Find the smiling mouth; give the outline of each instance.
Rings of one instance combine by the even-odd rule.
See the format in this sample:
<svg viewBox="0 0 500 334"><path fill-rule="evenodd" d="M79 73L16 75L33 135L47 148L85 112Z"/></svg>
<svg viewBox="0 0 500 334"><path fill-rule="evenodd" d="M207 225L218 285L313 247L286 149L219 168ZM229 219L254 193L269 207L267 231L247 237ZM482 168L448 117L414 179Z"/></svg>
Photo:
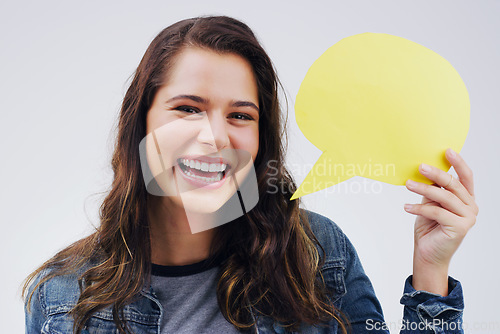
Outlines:
<svg viewBox="0 0 500 334"><path fill-rule="evenodd" d="M189 177L203 182L208 184L218 182L224 179L231 167L230 165L222 162L217 163L213 163L202 161L195 159L184 159L182 158L177 160L178 165L183 173Z"/></svg>

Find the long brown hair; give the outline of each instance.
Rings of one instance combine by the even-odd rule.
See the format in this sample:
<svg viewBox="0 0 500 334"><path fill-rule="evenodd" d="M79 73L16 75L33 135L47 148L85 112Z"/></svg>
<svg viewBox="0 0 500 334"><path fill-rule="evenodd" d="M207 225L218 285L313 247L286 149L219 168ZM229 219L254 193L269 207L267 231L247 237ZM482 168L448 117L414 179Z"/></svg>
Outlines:
<svg viewBox="0 0 500 334"><path fill-rule="evenodd" d="M120 316L123 307L137 297L143 286L149 282L151 267L151 249L147 213L147 193L142 174L139 155L139 143L146 135L146 116L157 90L163 85L176 55L185 47L202 47L221 53L239 54L251 64L257 81L260 107L259 126L259 150L254 162L259 192L259 202L238 224L230 223L219 227L211 251L213 257L223 252L230 254L221 266L217 288L217 298L222 313L227 320L240 329L250 328L255 323L249 307L261 314L270 316L291 330L297 329L301 323L320 324L335 318L344 332L346 328L338 311L332 305L319 271L324 259L320 253L322 249L312 232L305 216L299 209L299 200L289 201L297 187L284 165L285 128L278 97L280 84L271 61L248 26L237 20L224 16L192 18L178 22L161 31L148 48L137 69L123 101L119 118L118 131L112 162L114 177L111 189L100 208L101 223L96 232L76 242L58 253L30 275L24 283L23 294L30 305L32 294L26 296L30 285L43 269L52 269L33 289L55 276L73 273L90 263L79 279L81 294L71 313L74 318L74 331L79 334L93 313L112 305L114 321L121 334L130 332ZM282 191L274 191L279 184Z"/></svg>

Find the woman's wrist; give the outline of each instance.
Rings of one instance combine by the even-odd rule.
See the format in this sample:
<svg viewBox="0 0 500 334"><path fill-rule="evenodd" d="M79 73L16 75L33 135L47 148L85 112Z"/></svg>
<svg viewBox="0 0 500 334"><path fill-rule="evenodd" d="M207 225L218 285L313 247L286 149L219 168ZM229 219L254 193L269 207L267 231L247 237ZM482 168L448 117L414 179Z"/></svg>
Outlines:
<svg viewBox="0 0 500 334"><path fill-rule="evenodd" d="M415 257L413 264L413 272L412 285L415 290L420 290L425 291L443 296L447 296L449 292L448 289L448 265L437 265L424 262Z"/></svg>

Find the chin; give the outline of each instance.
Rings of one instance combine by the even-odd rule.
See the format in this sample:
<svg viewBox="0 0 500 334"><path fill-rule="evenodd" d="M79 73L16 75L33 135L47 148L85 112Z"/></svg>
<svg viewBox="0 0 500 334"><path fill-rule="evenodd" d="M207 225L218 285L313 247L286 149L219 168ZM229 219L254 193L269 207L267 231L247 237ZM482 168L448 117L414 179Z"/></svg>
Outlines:
<svg viewBox="0 0 500 334"><path fill-rule="evenodd" d="M211 214L216 212L224 206L228 201L236 192L232 189L220 189L216 191L212 190L198 189L182 193L180 195L183 206L186 211L187 212L203 214Z"/></svg>

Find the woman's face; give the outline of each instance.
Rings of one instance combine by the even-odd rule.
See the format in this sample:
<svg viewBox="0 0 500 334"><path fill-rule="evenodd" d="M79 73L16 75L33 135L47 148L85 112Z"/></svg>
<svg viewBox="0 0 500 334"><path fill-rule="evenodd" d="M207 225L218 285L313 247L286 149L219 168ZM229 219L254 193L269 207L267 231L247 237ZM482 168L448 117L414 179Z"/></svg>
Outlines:
<svg viewBox="0 0 500 334"><path fill-rule="evenodd" d="M259 148L259 109L257 84L250 64L241 56L234 54L219 54L209 50L193 47L183 49L176 57L165 84L158 90L147 116L147 127L146 148L148 164L156 181L173 205L180 207L187 212L215 212L235 193L237 185L234 181L236 175L239 182L252 167Z"/></svg>

